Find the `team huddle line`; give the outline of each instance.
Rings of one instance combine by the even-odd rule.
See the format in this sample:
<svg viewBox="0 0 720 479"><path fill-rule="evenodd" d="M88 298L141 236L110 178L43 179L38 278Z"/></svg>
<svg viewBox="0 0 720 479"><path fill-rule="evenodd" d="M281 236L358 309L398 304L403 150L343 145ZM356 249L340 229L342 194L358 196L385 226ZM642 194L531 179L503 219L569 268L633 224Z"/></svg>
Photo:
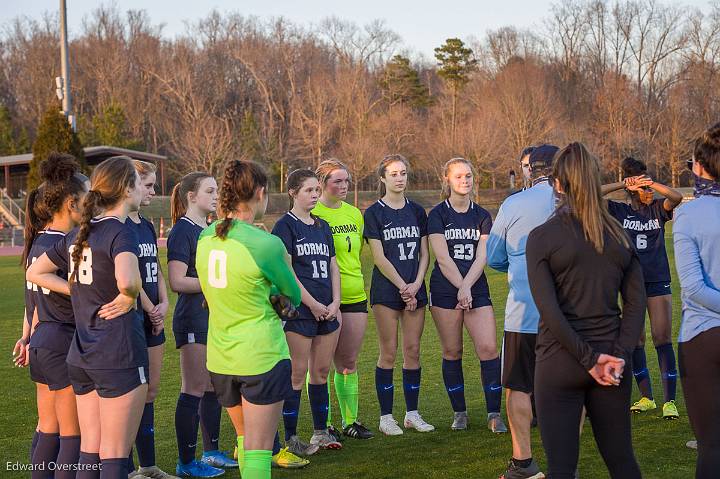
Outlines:
<svg viewBox="0 0 720 479"><path fill-rule="evenodd" d="M169 306L168 287L178 295L171 327L180 353L181 387L175 413L178 459L175 474L181 477L216 477L238 466L244 479L269 478L271 467L299 468L320 450L342 450L344 438L371 439L375 434L360 421L358 359L368 321L368 303L373 311L380 349L374 377L380 412L379 431L390 437L411 429L428 434L435 429L419 412L421 376L420 345L428 306L442 348L442 376L452 410L451 430L468 428L463 369L463 328L469 333L480 366L488 429L494 433L508 432L500 412L503 388L513 441L512 456L501 478L573 478L577 472L580 433L586 413L611 478L641 477L632 446L630 413L656 409L644 348L646 309L663 382L663 418L678 419L669 265L664 243L664 223L673 219L676 260L683 296L683 319L678 340L683 389L698 448L697 477L712 477L720 462L719 419L707 390L720 384L720 359L708 374L707 355L720 355L719 269L716 240L720 231L720 124L698 137L690 167L695 175L697 199L676 210L683 196L650 178L642 161L628 157L623 163L623 182L601 186L598 160L581 144L533 146L519 155L526 187L506 199L495 218L473 201L475 177L472 163L457 157L444 164L442 201L428 212L405 196L410 164L402 155L387 155L378 165L379 199L364 212L345 202L351 179L348 168L335 158L291 173L286 182L291 205L269 233L257 227L268 206L268 176L260 165L245 161L229 161L220 182L202 171L188 174L174 187L171 200L173 226L169 234L167 282L160 266L154 226L139 213L153 198L156 178L153 164L116 156L99 164L87 179L72 156L53 154L41 165L42 184L28 195L24 255L27 282L23 333L14 350L17 366L28 366L37 391L39 417L31 453L34 477L54 477L40 466L59 463L55 478L173 478L155 462L154 411L165 341L164 321ZM501 358L498 352L495 317L484 267L508 272L508 291ZM406 411L401 425L393 416L395 362L399 346L402 353L402 385ZM307 390L314 432L307 443L296 432L303 388ZM234 455L220 449L221 409L225 407L237 435ZM547 458L547 477L533 458L529 430L537 422ZM361 248L369 247L374 261L369 298L365 293ZM339 408L340 427L335 428L330 408L330 371ZM602 196L624 188L629 202L606 201ZM636 378L642 397L631 406L632 375ZM202 432L203 454L197 459L198 428ZM277 432L281 417L285 426L284 447ZM426 288L431 248L436 259ZM134 465L133 443L140 467Z"/></svg>

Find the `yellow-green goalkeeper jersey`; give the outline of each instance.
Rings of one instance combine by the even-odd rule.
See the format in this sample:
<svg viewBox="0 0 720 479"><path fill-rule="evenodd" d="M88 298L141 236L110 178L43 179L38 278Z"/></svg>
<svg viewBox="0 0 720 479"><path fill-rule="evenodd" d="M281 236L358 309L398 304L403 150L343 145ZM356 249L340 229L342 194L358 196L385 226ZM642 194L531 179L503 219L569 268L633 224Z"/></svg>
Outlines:
<svg viewBox="0 0 720 479"><path fill-rule="evenodd" d="M207 346L207 369L216 373L241 376L262 374L273 368L279 361L290 357L281 321L270 303L269 298L272 289L288 297L297 306L301 300L301 293L286 259L288 253L280 239L258 228L235 219L224 241L214 234L219 221L212 224L202 231L198 243L196 258L198 277L210 311Z"/></svg>
<svg viewBox="0 0 720 479"><path fill-rule="evenodd" d="M362 215L359 209L342 201L340 208L329 208L319 201L311 213L326 221L329 225L333 236L337 262L341 276L341 304L350 304L367 300L365 290L360 257L364 224Z"/></svg>

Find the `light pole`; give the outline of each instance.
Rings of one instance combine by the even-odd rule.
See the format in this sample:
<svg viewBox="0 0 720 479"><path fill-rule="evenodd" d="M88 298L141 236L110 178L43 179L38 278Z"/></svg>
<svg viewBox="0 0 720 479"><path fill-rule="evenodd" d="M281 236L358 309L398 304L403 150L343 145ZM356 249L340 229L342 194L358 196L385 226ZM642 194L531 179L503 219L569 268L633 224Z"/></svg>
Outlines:
<svg viewBox="0 0 720 479"><path fill-rule="evenodd" d="M58 90L58 96L62 101L63 113L67 118L74 132L76 129L75 118L72 113L71 92L71 88L68 53L67 24L66 1L60 0L60 41L61 63L61 76L59 80L56 79Z"/></svg>

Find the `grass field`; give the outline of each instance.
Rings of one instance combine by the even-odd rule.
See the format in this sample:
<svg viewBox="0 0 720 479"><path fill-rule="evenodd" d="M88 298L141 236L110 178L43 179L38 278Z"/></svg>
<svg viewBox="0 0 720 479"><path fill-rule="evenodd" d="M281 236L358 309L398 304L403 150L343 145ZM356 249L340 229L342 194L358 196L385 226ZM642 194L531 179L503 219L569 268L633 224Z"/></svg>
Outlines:
<svg viewBox="0 0 720 479"><path fill-rule="evenodd" d="M312 464L302 471L273 470L275 478L457 478L466 477L493 478L502 472L511 453L510 434L494 436L485 427L485 408L480 381L479 365L466 338L465 370L466 390L470 427L464 432L450 432L452 413L442 382L440 349L434 325L428 312L422 346L423 372L420 409L425 419L438 429L429 435L410 432L398 437L377 436L369 441L346 440L344 450L321 452L311 458ZM18 257L0 257L0 349L7 356L1 367L0 412L2 432L0 436L0 477L23 477L20 473L6 472L6 462L26 462L31 436L36 423L34 388L27 371L11 367L11 350L21 331L24 280ZM681 420L670 422L662 420L659 411L633 418L633 434L636 454L645 478L673 478L694 476L695 452L683 446L692 435L686 415L681 389L678 398ZM163 366L161 389L156 404L156 441L158 464L167 471L173 471L177 456L174 429L174 411L179 388L179 354L173 347L170 313L167 320L168 342ZM374 387L374 369L378 351L373 319L371 315L359 367L361 386L360 419L376 432L379 413ZM608 477L593 440L588 422L582 442L579 472L583 479ZM507 286L505 275L488 271L500 339ZM647 351L656 396L661 399L661 387L654 348L648 346ZM303 399L299 433L308 440L311 430L311 418L306 395ZM221 447L231 448L235 440L227 415L223 414ZM673 266L674 314L675 338L680 320L679 287ZM405 411L401 387L396 389L394 415L400 421ZM533 448L541 467L545 466L538 430L533 430ZM369 281L372 262L367 248L364 253L365 278ZM397 359L395 379L400 385L401 358ZM238 478L240 472L232 469L223 477ZM672 243L669 235L666 239L672 265Z"/></svg>

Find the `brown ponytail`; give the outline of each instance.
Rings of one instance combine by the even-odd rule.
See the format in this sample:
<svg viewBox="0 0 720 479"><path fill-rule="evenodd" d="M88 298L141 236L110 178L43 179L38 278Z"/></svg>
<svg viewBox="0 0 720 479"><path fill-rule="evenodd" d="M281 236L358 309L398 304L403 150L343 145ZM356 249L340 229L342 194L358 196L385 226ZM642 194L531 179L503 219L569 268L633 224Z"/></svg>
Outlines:
<svg viewBox="0 0 720 479"><path fill-rule="evenodd" d="M27 270L27 262L32 244L38 234L50 221L52 217L47 210L42 201L43 191L42 193L43 185L28 192L26 202L24 236L24 246L21 263Z"/></svg>
<svg viewBox="0 0 720 479"><path fill-rule="evenodd" d="M202 172L191 172L183 177L174 187L171 194L171 218L174 225L180 218L186 214L188 207L188 195L190 192L197 193L200 187L201 182L206 178L213 178L210 174Z"/></svg>
<svg viewBox="0 0 720 479"><path fill-rule="evenodd" d="M220 208L219 215L223 217L221 222L216 226L216 235L222 239L226 238L232 224L232 216L239 204L250 202L258 188L267 188L268 178L263 168L255 162L234 160L229 163L225 170L219 195L219 202Z"/></svg>
<svg viewBox="0 0 720 479"><path fill-rule="evenodd" d="M87 177L79 172L79 166L75 158L71 155L56 153L52 153L40 165L40 176L43 182L40 186L29 193L26 201L24 239L24 247L22 259L22 264L27 268L27 260L31 246L37 236L61 209L63 204L68 197L79 199L82 194L86 192Z"/></svg>
<svg viewBox="0 0 720 479"><path fill-rule="evenodd" d="M85 196L82 207L82 216L79 226L79 230L74 243L71 256L73 265L73 272L70 278L70 285L74 282L90 232L91 220L103 210L113 207L125 198L127 188L134 189L137 175L132 159L126 156L115 156L107 159L100 163L94 170L91 177L91 188Z"/></svg>
<svg viewBox="0 0 720 479"><path fill-rule="evenodd" d="M589 152L583 144L575 142L558 151L554 159L552 176L559 182L563 192L558 211L563 211L562 205L566 206L569 213L579 221L583 229L586 240L592 243L597 253L602 253L604 249L604 232L626 248L630 247L627 235L618 221L611 216L607 208L607 203L602 196L599 162L596 157Z"/></svg>

